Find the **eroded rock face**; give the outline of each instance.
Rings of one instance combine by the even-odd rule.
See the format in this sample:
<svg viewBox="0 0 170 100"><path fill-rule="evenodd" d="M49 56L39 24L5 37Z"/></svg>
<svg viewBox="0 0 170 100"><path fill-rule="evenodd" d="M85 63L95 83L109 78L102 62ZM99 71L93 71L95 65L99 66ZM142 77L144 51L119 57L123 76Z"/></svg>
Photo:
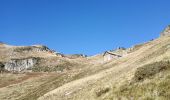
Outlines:
<svg viewBox="0 0 170 100"><path fill-rule="evenodd" d="M167 28L165 28L165 29L161 34L161 36L170 36L170 26L169 24Z"/></svg>
<svg viewBox="0 0 170 100"><path fill-rule="evenodd" d="M9 71L18 72L24 71L33 67L38 61L38 59L36 58L27 58L23 59L13 59L6 63L5 66L5 70Z"/></svg>

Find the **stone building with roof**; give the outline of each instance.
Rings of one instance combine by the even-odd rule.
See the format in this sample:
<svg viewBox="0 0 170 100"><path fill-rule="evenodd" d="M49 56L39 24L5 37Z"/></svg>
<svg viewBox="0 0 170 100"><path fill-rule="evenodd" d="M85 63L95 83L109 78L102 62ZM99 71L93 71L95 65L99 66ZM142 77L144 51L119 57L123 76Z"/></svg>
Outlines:
<svg viewBox="0 0 170 100"><path fill-rule="evenodd" d="M104 60L105 62L108 61L113 60L111 59L116 59L122 57L121 55L108 51L106 51L103 55Z"/></svg>

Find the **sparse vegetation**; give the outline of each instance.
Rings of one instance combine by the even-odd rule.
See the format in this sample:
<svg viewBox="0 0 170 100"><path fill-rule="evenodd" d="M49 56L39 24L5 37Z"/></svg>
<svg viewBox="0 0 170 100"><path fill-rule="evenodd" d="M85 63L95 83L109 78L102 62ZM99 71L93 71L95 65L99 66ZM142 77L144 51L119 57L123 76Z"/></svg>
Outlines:
<svg viewBox="0 0 170 100"><path fill-rule="evenodd" d="M169 67L170 69L170 65L169 61L159 61L161 62L157 62L150 64L146 65L142 67L138 68L135 74L133 79L131 80L134 82L126 82L118 87L113 89L113 90L109 97L112 100L113 98L122 99L127 99L140 100L138 99L147 100L156 100L154 99L163 100L169 100L170 96L170 72ZM149 78L149 80L143 80L147 78Z"/></svg>
<svg viewBox="0 0 170 100"><path fill-rule="evenodd" d="M18 52L31 51L32 49L33 48L29 46L27 47L18 47L14 49L14 52Z"/></svg>
<svg viewBox="0 0 170 100"><path fill-rule="evenodd" d="M18 47L14 49L14 52L18 52L31 51L35 51L33 50L40 51L50 51L50 49L48 47L44 46L39 47L35 46L28 46L26 47Z"/></svg>
<svg viewBox="0 0 170 100"><path fill-rule="evenodd" d="M58 72L56 71L60 72L64 72L62 71L66 70L70 68L67 66L58 65L56 66L49 66L51 67L45 66L34 66L32 69L33 72Z"/></svg>
<svg viewBox="0 0 170 100"><path fill-rule="evenodd" d="M0 76L0 88L5 86L9 86L8 85L16 83L22 80L21 78L25 76L25 74L19 74L5 73L1 73Z"/></svg>
<svg viewBox="0 0 170 100"><path fill-rule="evenodd" d="M111 90L109 89L111 88L107 87L105 88L100 88L97 90L96 91L96 96L99 97L102 95L103 95Z"/></svg>
<svg viewBox="0 0 170 100"><path fill-rule="evenodd" d="M168 75L163 75L164 73L162 75L161 77L165 77L161 79L157 77L155 77L148 82L143 83L139 84L126 84L122 85L118 88L117 89L113 89L113 91L110 95L111 100L113 100L113 98L117 98L121 99L125 98L129 100L130 99L137 100L141 99L142 100L156 100L154 99L163 100L169 100L170 96L170 83L169 85L170 81L170 71L168 71Z"/></svg>
<svg viewBox="0 0 170 100"><path fill-rule="evenodd" d="M33 72L63 72L65 70L70 70L72 66L73 67L77 65L74 63L67 62L63 62L61 63L57 64L59 65L53 66L34 66L32 69Z"/></svg>
<svg viewBox="0 0 170 100"><path fill-rule="evenodd" d="M159 61L161 62L157 62L150 64L146 65L137 69L137 71L136 71L133 79L135 82L142 81L146 78L148 78L164 70L170 69L170 62L168 61Z"/></svg>
<svg viewBox="0 0 170 100"><path fill-rule="evenodd" d="M95 100L93 99L102 100L140 100L168 100L170 97L170 62L167 60L170 60L169 44L170 38L163 38L157 39L147 43L138 45L132 51L131 49L131 54L128 54L120 59L109 61L111 62L103 63L103 57L100 53L99 56L89 57L86 58L78 57L75 59L71 59L66 56L61 56L63 57L53 55L49 52L23 52L32 49L29 47L17 49L17 53L13 53L13 50L18 47L10 47L9 49L7 45L4 49L0 51L4 51L0 54L2 55L8 59L3 60L1 56L1 62L5 62L12 59L22 59L30 57L33 58L37 57L38 61L34 67L27 70L32 70L28 73L34 74L28 76L26 72L17 74L7 73L1 73L0 80L0 99L3 100L54 100L59 99L68 100L66 99L75 100ZM2 64L0 68L3 69L3 64ZM126 48L119 48L124 50ZM77 56L83 56L81 55L74 55Z"/></svg>

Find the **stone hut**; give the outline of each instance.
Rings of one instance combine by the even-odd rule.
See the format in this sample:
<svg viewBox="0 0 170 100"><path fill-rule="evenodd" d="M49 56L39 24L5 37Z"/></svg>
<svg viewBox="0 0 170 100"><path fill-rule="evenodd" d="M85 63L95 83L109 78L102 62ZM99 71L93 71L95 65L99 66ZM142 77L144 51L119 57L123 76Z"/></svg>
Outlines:
<svg viewBox="0 0 170 100"><path fill-rule="evenodd" d="M113 59L116 59L122 57L122 56L112 52L108 51L107 51L103 54L104 60L105 61L109 61Z"/></svg>

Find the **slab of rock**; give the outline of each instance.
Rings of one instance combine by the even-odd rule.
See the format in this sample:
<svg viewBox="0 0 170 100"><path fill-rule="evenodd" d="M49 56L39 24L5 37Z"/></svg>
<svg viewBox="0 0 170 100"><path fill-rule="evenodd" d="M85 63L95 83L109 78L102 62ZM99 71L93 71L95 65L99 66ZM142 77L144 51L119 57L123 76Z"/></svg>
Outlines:
<svg viewBox="0 0 170 100"><path fill-rule="evenodd" d="M24 71L33 67L38 61L38 59L36 58L25 58L23 59L11 59L10 61L6 62L5 66L5 70L15 72L19 72Z"/></svg>

